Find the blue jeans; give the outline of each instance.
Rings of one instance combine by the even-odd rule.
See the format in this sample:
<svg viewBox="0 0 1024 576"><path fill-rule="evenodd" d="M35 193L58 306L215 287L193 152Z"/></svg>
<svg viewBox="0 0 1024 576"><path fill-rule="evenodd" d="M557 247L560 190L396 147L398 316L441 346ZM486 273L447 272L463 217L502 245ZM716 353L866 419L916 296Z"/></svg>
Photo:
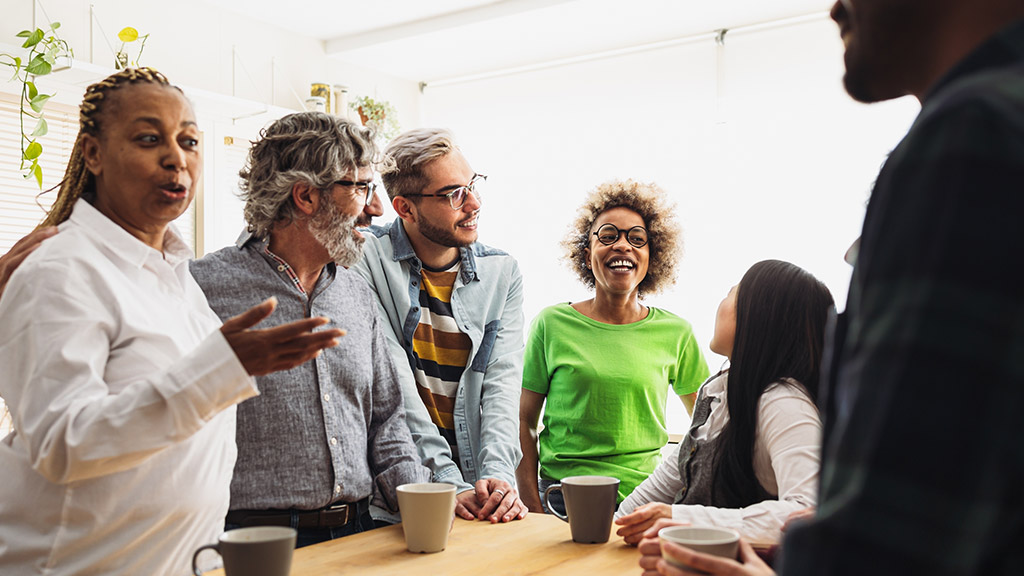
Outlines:
<svg viewBox="0 0 1024 576"><path fill-rule="evenodd" d="M375 524L369 513L365 512L357 519L345 525L331 528L313 528L297 529L296 549L350 535L367 531L386 524ZM225 532L242 527L237 524L225 523ZM298 524L297 512L292 512L292 528Z"/></svg>

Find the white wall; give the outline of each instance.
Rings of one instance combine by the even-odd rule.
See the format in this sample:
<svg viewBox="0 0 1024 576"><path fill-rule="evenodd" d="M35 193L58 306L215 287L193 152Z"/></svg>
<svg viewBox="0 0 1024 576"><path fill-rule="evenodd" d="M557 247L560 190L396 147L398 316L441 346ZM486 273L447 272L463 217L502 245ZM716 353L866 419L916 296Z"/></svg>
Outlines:
<svg viewBox="0 0 1024 576"><path fill-rule="evenodd" d="M227 12L197 0L177 0L173 2L146 2L135 0L47 0L43 3L49 19L61 22L60 36L71 44L77 61L96 65L53 74L42 85L59 90L55 102L77 106L86 85L113 72L114 52L120 45L115 36L124 26L133 26L142 34L150 34L140 63L160 69L174 83L183 87L194 103L204 137L205 168L204 173L205 251L211 251L232 242L242 227L241 204L231 195L238 168L225 163L231 152L224 147L225 137L234 137L237 146L257 137L260 128L287 112L301 109L312 82L347 85L351 96L368 95L394 103L402 126L414 126L419 122L418 84L325 57L322 42ZM0 21L0 43L15 47L17 31L32 27L32 0L4 0L3 17ZM21 88L0 78L0 92L15 92ZM41 9L36 10L36 26L46 27L47 22ZM236 116L248 115L267 107L267 113L233 121ZM60 174L48 175L47 188L59 181ZM95 22L90 19L90 3L95 7ZM94 40L90 50L90 31Z"/></svg>
<svg viewBox="0 0 1024 576"><path fill-rule="evenodd" d="M452 127L474 169L491 177L482 219L481 239L516 255L524 273L527 320L552 302L584 300L590 296L561 262L558 244L586 191L609 177L658 182L677 203L687 249L675 288L648 301L682 315L693 324L713 371L724 361L705 348L712 335L716 306L752 263L765 258L786 259L811 271L830 287L841 309L844 305L851 268L841 259L848 246L858 236L870 187L887 152L897 143L918 110L916 101L904 100L867 107L852 102L842 89L842 48L834 23L824 20L771 30L727 35L719 69L717 47L712 41L426 90L421 111L424 124ZM677 403L670 411L670 427L678 431L685 420Z"/></svg>
<svg viewBox="0 0 1024 576"><path fill-rule="evenodd" d="M376 73L370 69L342 63L325 57L322 42L244 17L229 13L198 0L178 0L166 3L131 0L46 0L45 5L49 19L61 22L60 35L72 45L77 59L110 68L114 60L110 47L120 47L115 35L125 26L133 26L142 34L149 34L141 64L158 68L177 84L287 108L300 109L313 81L348 85L355 94L370 94L391 100L399 110L403 122L416 123L418 89L415 83ZM0 22L0 42L14 43L15 32L32 26L32 0L4 0L4 17ZM45 27L46 21L38 8L36 26ZM90 23L90 5L94 6L96 21ZM90 47L90 31L93 35L92 51Z"/></svg>
<svg viewBox="0 0 1024 576"><path fill-rule="evenodd" d="M841 256L859 232L864 208L874 175L919 108L909 99L871 106L854 104L841 89L842 49L834 24L825 20L758 32L730 32L721 51L710 41L444 87L428 87L422 96L414 83L325 58L320 43L189 0L161 4L122 0L93 0L101 26L111 38L126 24L151 34L142 62L161 69L176 83L191 89L231 95L252 103L295 109L313 81L349 85L352 95L369 94L395 103L403 127L445 126L454 130L475 170L491 176L480 238L518 256L526 282L526 319L553 302L586 299L589 295L561 263L558 245L585 191L608 178L632 178L660 183L677 203L687 246L676 287L648 301L690 319L703 346L710 340L717 303L753 262L778 257L802 265L827 283L842 308L851 271ZM205 250L214 250L233 241L241 227L240 203L226 190L235 179L224 136L242 143L282 111L232 122L230 111L238 100L223 106L197 104L205 135ZM83 61L89 58L89 3L72 0L47 0L46 9ZM0 42L13 43L16 31L30 26L31 0L6 0L0 28ZM95 63L108 67L112 57L96 26ZM672 428L680 428L681 408L670 409ZM723 361L705 350L713 370ZM232 46L238 56L232 81ZM77 103L81 90L64 98ZM0 91L12 91L12 85L0 83Z"/></svg>

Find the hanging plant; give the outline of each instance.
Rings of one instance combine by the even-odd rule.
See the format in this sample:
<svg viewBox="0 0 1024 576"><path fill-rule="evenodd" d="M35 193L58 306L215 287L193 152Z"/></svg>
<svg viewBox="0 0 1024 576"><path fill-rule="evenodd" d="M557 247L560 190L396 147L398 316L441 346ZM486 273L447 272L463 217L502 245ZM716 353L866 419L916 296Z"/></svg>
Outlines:
<svg viewBox="0 0 1024 576"><path fill-rule="evenodd" d="M399 134L401 130L397 120L397 114L392 104L387 101L378 101L368 96L357 97L349 106L358 113L364 125L373 127L377 133L378 143L382 145L387 143Z"/></svg>
<svg viewBox="0 0 1024 576"><path fill-rule="evenodd" d="M53 22L48 29L23 30L17 33L15 37L26 38L21 48L29 50L23 57L0 52L0 63L14 69L11 81L18 81L22 84L21 97L19 103L19 120L21 132L21 169L25 171L24 178L34 177L41 190L43 177L39 161L43 148L37 139L47 134L48 128L43 111L46 103L54 95L41 93L35 83L36 78L50 74L57 58L69 58L74 54L68 43L57 36L56 31L60 26L60 22ZM33 127L30 132L26 124Z"/></svg>
<svg viewBox="0 0 1024 576"><path fill-rule="evenodd" d="M124 68L131 67L135 68L140 67L140 62L145 43L150 34L140 36L138 30L132 27L125 27L117 35L121 45L115 56L115 69L120 70ZM125 46L129 44L133 44L138 41L138 52L134 60L131 60Z"/></svg>

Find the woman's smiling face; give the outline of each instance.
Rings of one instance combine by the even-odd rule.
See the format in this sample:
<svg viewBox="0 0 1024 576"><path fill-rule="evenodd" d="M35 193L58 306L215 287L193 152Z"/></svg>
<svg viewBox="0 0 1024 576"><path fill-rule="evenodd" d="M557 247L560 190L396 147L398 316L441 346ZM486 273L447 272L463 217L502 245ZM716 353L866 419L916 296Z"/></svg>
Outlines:
<svg viewBox="0 0 1024 576"><path fill-rule="evenodd" d="M635 293L647 274L649 264L650 244L637 248L628 242L626 232L633 227L646 227L641 215L628 207L616 207L607 210L598 215L591 227L586 259L595 279L595 288L599 293L616 294L626 294ZM602 225L611 224L621 231L616 241L610 245L602 244L594 234Z"/></svg>

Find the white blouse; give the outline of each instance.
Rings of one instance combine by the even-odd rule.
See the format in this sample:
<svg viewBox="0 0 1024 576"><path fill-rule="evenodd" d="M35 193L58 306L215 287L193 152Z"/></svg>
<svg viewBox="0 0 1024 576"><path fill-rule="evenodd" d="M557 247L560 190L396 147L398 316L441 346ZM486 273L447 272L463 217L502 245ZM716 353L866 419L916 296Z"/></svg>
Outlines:
<svg viewBox="0 0 1024 576"><path fill-rule="evenodd" d="M235 404L258 393L253 382L218 329L221 324L188 271L189 249L172 228L167 231L163 253L143 244L81 199L56 236L43 243L14 274L0 300L0 392L11 410L15 430L0 442L0 574L188 574L192 552L200 545L213 542L222 529L235 455Z"/></svg>
<svg viewBox="0 0 1024 576"><path fill-rule="evenodd" d="M821 424L817 408L802 388L777 383L768 387L760 399L758 409L758 432L755 440L753 469L759 483L777 499L764 501L739 509L731 509L697 505L672 505L673 519L699 526L710 526L736 529L745 539L762 542L778 542L781 538L781 529L789 513L816 505L820 464ZM616 514L618 518L649 502L671 503L683 485L678 466L679 444L675 446L652 474L622 502ZM727 373L705 383L706 394L712 397L711 412L706 423L697 430L697 437L702 440L712 439L718 436L729 420L726 389Z"/></svg>

